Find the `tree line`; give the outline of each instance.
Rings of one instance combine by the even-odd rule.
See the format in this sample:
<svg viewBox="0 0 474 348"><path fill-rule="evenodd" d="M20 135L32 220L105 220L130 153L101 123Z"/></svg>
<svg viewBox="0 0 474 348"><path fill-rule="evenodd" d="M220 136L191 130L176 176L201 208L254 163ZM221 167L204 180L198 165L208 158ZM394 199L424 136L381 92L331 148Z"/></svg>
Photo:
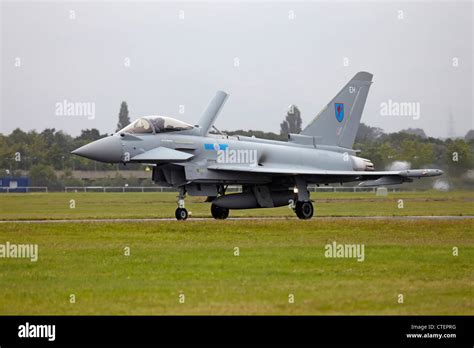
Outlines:
<svg viewBox="0 0 474 348"><path fill-rule="evenodd" d="M79 136L73 137L60 130L48 128L41 132L33 131L25 132L18 128L8 135L0 134L0 177L13 174L20 169L30 171L30 177L45 178L41 182L55 182L56 186L61 186L61 181L54 172L61 170L65 172L63 182L69 180L69 184L82 184L71 177L70 172L76 170L115 170L119 168L123 170L143 168L136 164L121 165L100 163L69 154L74 149L98 139L107 136L96 129L88 129L82 130ZM466 178L467 182L473 183L467 173L474 166L474 130L469 130L464 138L450 139L440 139L426 136L421 129L409 129L394 133L385 133L382 129L368 126L362 123L359 129L354 148L361 150L359 156L370 159L374 164L376 170L387 170L391 164L397 161L408 162L412 168L422 168L427 167L444 169L451 178ZM286 140L288 133L300 133L302 124L301 113L297 107L292 105L280 126L280 134L255 130L248 130L224 131L229 135L243 135L276 140ZM123 102L120 109L117 129L121 129L130 123L127 104ZM121 182L121 178L115 178L117 183Z"/></svg>

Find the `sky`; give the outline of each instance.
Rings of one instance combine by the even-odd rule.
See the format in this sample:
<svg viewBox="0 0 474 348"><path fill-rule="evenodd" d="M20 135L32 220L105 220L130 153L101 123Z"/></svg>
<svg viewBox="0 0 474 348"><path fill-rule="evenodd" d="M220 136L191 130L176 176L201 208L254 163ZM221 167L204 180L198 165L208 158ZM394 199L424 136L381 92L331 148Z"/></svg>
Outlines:
<svg viewBox="0 0 474 348"><path fill-rule="evenodd" d="M1 6L1 62L0 133L8 134L17 127L25 131L55 128L76 136L85 128L97 128L103 133L115 132L121 101L128 102L131 120L144 115L167 115L194 124L217 90L225 90L230 96L215 125L222 130L253 129L277 132L290 104L296 104L301 111L305 127L316 115L359 70L375 74L361 122L392 132L408 128L422 128L427 135L436 137L463 136L474 127L473 95L473 5L472 1L419 2L401 1L369 2L351 1L325 2L246 1L206 2L54 1L2 1ZM394 108L387 116L386 107L402 104L414 107L407 114L399 115Z"/></svg>

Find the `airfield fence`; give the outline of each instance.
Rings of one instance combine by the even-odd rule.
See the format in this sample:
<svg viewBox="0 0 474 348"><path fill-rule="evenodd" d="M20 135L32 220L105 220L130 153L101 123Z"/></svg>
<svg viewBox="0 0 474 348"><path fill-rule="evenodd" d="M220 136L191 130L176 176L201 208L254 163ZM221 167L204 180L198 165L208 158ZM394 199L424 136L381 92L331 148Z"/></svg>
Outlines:
<svg viewBox="0 0 474 348"><path fill-rule="evenodd" d="M170 187L156 186L68 186L64 188L65 192L121 192L123 193L128 192L179 192L174 188ZM229 186L227 190L229 192L240 192L240 187L236 186Z"/></svg>
<svg viewBox="0 0 474 348"><path fill-rule="evenodd" d="M119 192L123 193L130 192L178 192L175 188L159 186L66 186L63 192ZM322 186L324 187L309 186L308 189L311 192L377 192L377 187L340 186ZM47 193L50 192L46 186L31 186L27 187L0 187L2 193L19 193L43 192ZM227 192L241 192L241 186L227 186ZM399 188L391 188L386 190L390 192L411 191L405 189L403 190Z"/></svg>
<svg viewBox="0 0 474 348"><path fill-rule="evenodd" d="M121 193L130 192L178 192L174 188L158 186L69 186L65 187L65 192L123 192ZM375 187L340 186L326 186L322 187L310 186L307 189L311 192L371 192L375 193L378 188ZM240 192L242 187L233 185L227 187L227 192ZM401 188L392 188L387 191L394 192L401 191Z"/></svg>
<svg viewBox="0 0 474 348"><path fill-rule="evenodd" d="M48 192L48 187L42 186L19 186L17 187L0 187L1 191L1 192L5 193L16 192L16 193L21 192L25 193L34 192Z"/></svg>
<svg viewBox="0 0 474 348"><path fill-rule="evenodd" d="M152 186L67 186L64 188L65 192L124 192L122 193L129 192L176 192L178 191L170 187Z"/></svg>

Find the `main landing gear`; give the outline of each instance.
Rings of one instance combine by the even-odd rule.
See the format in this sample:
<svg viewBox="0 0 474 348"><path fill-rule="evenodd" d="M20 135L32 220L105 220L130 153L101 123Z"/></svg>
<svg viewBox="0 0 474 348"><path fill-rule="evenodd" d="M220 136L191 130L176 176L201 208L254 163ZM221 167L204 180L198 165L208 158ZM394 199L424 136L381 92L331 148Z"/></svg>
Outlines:
<svg viewBox="0 0 474 348"><path fill-rule="evenodd" d="M294 210L298 218L306 220L307 219L311 219L313 215L314 211L314 209L311 201L307 200L309 201L297 201L295 205Z"/></svg>
<svg viewBox="0 0 474 348"><path fill-rule="evenodd" d="M213 217L213 218L218 219L222 219L220 220L226 219L229 215L229 209L216 206L217 205L212 204L211 207L211 213Z"/></svg>
<svg viewBox="0 0 474 348"><path fill-rule="evenodd" d="M185 202L184 199L186 194L184 188L182 189L180 189L178 198L177 203L178 207L175 212L175 216L177 220L186 220L188 217L188 212L184 206L185 206Z"/></svg>
<svg viewBox="0 0 474 348"><path fill-rule="evenodd" d="M297 176L295 178L295 187L296 201L292 206L298 218L304 220L312 218L314 211L313 205L310 199L310 195L308 190L306 181L302 178Z"/></svg>
<svg viewBox="0 0 474 348"><path fill-rule="evenodd" d="M214 204L211 204L211 213L212 217L219 220L223 220L227 218L229 215L229 209L227 208L220 207ZM227 187L228 186L222 185L221 184L218 188L218 196L224 196L226 191Z"/></svg>

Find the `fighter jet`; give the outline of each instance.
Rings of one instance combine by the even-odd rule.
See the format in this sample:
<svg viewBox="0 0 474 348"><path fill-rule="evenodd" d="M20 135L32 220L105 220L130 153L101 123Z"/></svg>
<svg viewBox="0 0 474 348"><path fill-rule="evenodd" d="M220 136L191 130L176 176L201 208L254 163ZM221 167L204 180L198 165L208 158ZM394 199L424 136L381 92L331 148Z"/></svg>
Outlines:
<svg viewBox="0 0 474 348"><path fill-rule="evenodd" d="M71 153L98 161L112 163L139 163L153 166L152 179L158 185L176 188L179 193L177 199L176 220L186 220L189 216L185 206L185 196L206 196L211 205L211 214L216 219L226 219L231 209L269 208L289 205L300 219L311 219L314 211L307 185L358 182L362 187L393 185L411 181L415 178L439 176L444 173L438 169L420 169L393 171L375 171L371 160L357 156L359 150L352 150L373 75L367 72L359 72L349 81L300 134L288 134L288 141L276 141L243 136L231 136L218 132L210 132L228 96L224 91L218 91L202 114L197 124L192 125L174 118L163 116L146 116L138 119L116 133L76 149ZM229 184L241 187L240 193L226 193Z"/></svg>

